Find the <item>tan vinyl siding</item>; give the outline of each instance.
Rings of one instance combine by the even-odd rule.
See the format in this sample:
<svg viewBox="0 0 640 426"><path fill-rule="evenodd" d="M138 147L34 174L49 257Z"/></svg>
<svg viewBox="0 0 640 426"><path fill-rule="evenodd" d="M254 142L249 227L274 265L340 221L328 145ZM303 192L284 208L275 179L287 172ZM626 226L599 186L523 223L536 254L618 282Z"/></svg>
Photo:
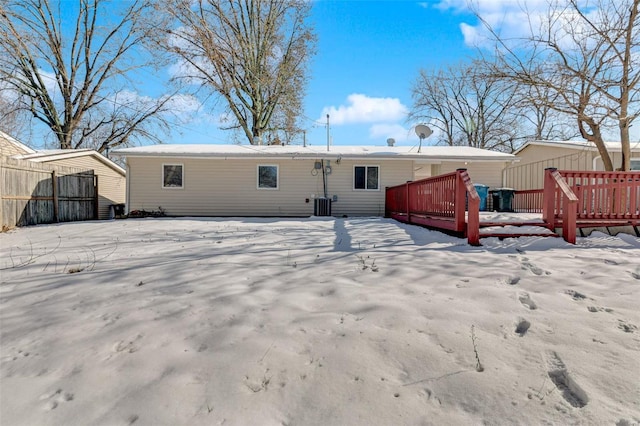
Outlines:
<svg viewBox="0 0 640 426"><path fill-rule="evenodd" d="M518 190L539 189L543 188L545 168L553 167L562 170L593 170L593 158L598 155L597 152L593 151L560 147L535 145L530 145L517 154L521 161L506 169L504 173L505 186L511 187Z"/></svg>
<svg viewBox="0 0 640 426"><path fill-rule="evenodd" d="M385 187L394 186L413 179L413 161L389 160L373 161L375 160L362 161L342 160L339 166L332 163L333 170L329 180L328 191L330 196L337 195L339 200L332 206L334 216L346 215L351 216L383 216L385 211ZM354 190L354 166L379 166L379 190Z"/></svg>
<svg viewBox="0 0 640 426"><path fill-rule="evenodd" d="M578 162L593 158L593 150L587 149L578 149L558 146L540 145L531 144L518 153L517 156L520 160L516 165L521 165L529 163L533 163L548 160L556 159L561 157L570 156L572 160Z"/></svg>
<svg viewBox="0 0 640 426"><path fill-rule="evenodd" d="M129 157L129 210L158 210L161 206L169 215L218 216L309 216L313 214L313 198L323 196L322 171L314 169L314 160L230 159L156 158ZM412 161L342 161L338 165L334 159L330 164L332 173L327 176L327 192L329 197L337 196L337 202L333 203L332 210L333 215L384 215L384 187L401 183L412 178ZM353 191L353 166L357 165L380 165L380 191ZM183 188L162 189L162 164L182 164L184 168ZM257 189L257 165L279 165L278 189Z"/></svg>
<svg viewBox="0 0 640 426"><path fill-rule="evenodd" d="M12 143L1 135L0 136L0 152L2 157L10 157L16 155L28 154L28 151L27 151Z"/></svg>
<svg viewBox="0 0 640 426"><path fill-rule="evenodd" d="M445 174L455 171L460 168L466 168L471 179L474 184L481 184L486 185L492 188L503 187L502 176L502 171L506 164L507 163L495 162L468 162L466 165L465 162L442 162L440 169L440 174Z"/></svg>
<svg viewBox="0 0 640 426"><path fill-rule="evenodd" d="M126 179L122 174L98 160L90 155L46 161L47 164L86 169L92 169L98 178L99 210L99 219L103 220L109 219L110 213L110 206L113 204L120 204L125 203L126 197Z"/></svg>

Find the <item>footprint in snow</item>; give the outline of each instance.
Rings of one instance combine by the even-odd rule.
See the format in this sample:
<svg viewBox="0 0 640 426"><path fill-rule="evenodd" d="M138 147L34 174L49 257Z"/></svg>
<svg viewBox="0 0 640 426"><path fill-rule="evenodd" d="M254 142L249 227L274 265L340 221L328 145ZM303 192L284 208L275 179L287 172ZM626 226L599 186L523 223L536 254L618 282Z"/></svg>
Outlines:
<svg viewBox="0 0 640 426"><path fill-rule="evenodd" d="M523 270L527 270L531 271L534 275L540 276L546 273L545 272L545 271L529 262L524 261L526 262L522 262L521 266ZM549 272L545 274L549 275Z"/></svg>
<svg viewBox="0 0 640 426"><path fill-rule="evenodd" d="M510 285L514 285L518 284L521 278L518 276L511 276L503 279L501 279L497 282L504 283Z"/></svg>
<svg viewBox="0 0 640 426"><path fill-rule="evenodd" d="M587 298L587 296L581 293L574 290L566 290L565 293L566 294L570 295L573 299L574 300L578 301L579 300L583 300Z"/></svg>
<svg viewBox="0 0 640 426"><path fill-rule="evenodd" d="M602 312L612 313L613 311L613 309L609 308L598 307L594 306L590 306L586 309L588 309L588 311L593 313Z"/></svg>
<svg viewBox="0 0 640 426"><path fill-rule="evenodd" d="M526 320L521 318L522 319L519 319L517 324L516 326L515 333L522 337L526 334L529 329L531 325L531 323L530 322Z"/></svg>
<svg viewBox="0 0 640 426"><path fill-rule="evenodd" d="M562 397L573 407L577 408L581 408L586 406L589 400L586 393L573 379L567 370L565 365L557 353L552 351L547 354L547 359L548 375L556 387L561 393Z"/></svg>
<svg viewBox="0 0 640 426"><path fill-rule="evenodd" d="M537 309L537 305L535 303L531 298L528 293L524 292L520 294L519 299L520 303L525 307L531 310L533 310Z"/></svg>
<svg viewBox="0 0 640 426"><path fill-rule="evenodd" d="M618 328L623 331L627 333L634 333L634 331L638 330L638 327L633 324L623 320L618 320Z"/></svg>
<svg viewBox="0 0 640 426"><path fill-rule="evenodd" d="M71 401L74 399L74 394L67 392L63 392L63 390L59 388L56 391L42 395L40 398L41 401L47 401L44 408L47 410L52 410L58 408L59 404Z"/></svg>

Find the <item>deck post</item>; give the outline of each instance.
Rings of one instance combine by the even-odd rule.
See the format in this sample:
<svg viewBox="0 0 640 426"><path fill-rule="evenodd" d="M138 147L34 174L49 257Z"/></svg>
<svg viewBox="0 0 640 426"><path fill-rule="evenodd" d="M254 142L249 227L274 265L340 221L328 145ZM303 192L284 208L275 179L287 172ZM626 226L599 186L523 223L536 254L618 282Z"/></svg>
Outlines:
<svg viewBox="0 0 640 426"><path fill-rule="evenodd" d="M409 185L412 181L406 181L405 186L405 207L406 213L407 223L411 223L410 206L410 194Z"/></svg>
<svg viewBox="0 0 640 426"><path fill-rule="evenodd" d="M542 220L546 223L548 228L552 231L555 229L555 208L554 210L555 202L555 181L552 176L552 172L558 170L555 168L546 168L545 171L543 191L543 211Z"/></svg>
<svg viewBox="0 0 640 426"><path fill-rule="evenodd" d="M576 244L577 210L577 200L571 200L566 195L563 199L563 216L562 231L564 240L571 244Z"/></svg>
<svg viewBox="0 0 640 426"><path fill-rule="evenodd" d="M455 230L458 232L465 231L466 223L465 217L466 193L466 186L462 177L463 172L466 172L467 168L460 168L456 170L455 194L454 201L454 212Z"/></svg>

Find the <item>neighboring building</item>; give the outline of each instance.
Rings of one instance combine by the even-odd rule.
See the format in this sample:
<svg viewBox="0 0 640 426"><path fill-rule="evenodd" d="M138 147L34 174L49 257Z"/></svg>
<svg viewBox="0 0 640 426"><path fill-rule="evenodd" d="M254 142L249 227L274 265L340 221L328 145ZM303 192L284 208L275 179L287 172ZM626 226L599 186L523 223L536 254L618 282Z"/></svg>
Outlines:
<svg viewBox="0 0 640 426"><path fill-rule="evenodd" d="M56 166L85 170L93 170L98 182L98 219L107 219L111 216L110 205L115 204L125 204L126 182L125 170L114 162L93 150L87 149L65 150L60 149L36 151L21 143L14 138L0 131L0 157L4 157L44 164L48 166L53 170Z"/></svg>
<svg viewBox="0 0 640 426"><path fill-rule="evenodd" d="M36 151L29 147L21 143L14 138L1 131L0 132L0 157L11 157L15 155L32 154L36 152Z"/></svg>
<svg viewBox="0 0 640 426"><path fill-rule="evenodd" d="M102 220L109 219L112 214L111 205L116 204L124 204L126 200L126 173L124 169L109 159L94 150L86 149L78 149L66 150L59 149L55 150L45 150L14 156L13 158L46 164L52 166L61 166L73 168L93 170L97 178L98 190L98 218Z"/></svg>
<svg viewBox="0 0 640 426"><path fill-rule="evenodd" d="M525 144L514 153L520 160L517 164L510 165L504 172L504 185L519 190L543 188L544 172L545 168L554 167L561 170L575 170L604 171L603 162L595 145L585 141L532 141ZM621 147L619 142L606 142L607 147L612 159L615 168L621 164ZM631 157L631 170L640 170L640 142L631 143L632 159Z"/></svg>
<svg viewBox="0 0 640 426"><path fill-rule="evenodd" d="M513 155L467 147L424 146L419 153L416 147L331 146L328 151L326 147L226 145L163 145L117 149L111 154L126 157L127 171L127 210L156 211L161 208L171 216L308 216L314 214L314 199L326 196L332 200L332 216L383 216L385 208L385 187L466 168L474 182L494 187L502 187L502 170L517 158Z"/></svg>

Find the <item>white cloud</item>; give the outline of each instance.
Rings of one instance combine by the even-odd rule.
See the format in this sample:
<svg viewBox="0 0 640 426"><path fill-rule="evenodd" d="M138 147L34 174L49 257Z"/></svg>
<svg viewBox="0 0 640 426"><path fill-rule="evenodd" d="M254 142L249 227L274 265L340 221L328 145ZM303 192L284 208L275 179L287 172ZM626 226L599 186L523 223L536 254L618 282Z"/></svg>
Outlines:
<svg viewBox="0 0 640 426"><path fill-rule="evenodd" d="M455 12L470 13L475 13L501 35L502 39L513 39L529 35L531 28L537 28L545 19L549 10L548 0L475 0L471 3L467 0L442 0L434 6L441 10L451 10ZM460 24L460 29L464 37L465 44L472 47L481 46L491 37L483 23L477 21L472 23L466 22Z"/></svg>
<svg viewBox="0 0 640 426"><path fill-rule="evenodd" d="M322 115L319 121L323 121L328 113L330 116L330 121L332 125L337 125L359 123L384 122L392 122L404 119L408 112L408 108L402 104L398 98L378 98L372 97L362 94L352 94L347 97L347 105L325 107L322 112Z"/></svg>

